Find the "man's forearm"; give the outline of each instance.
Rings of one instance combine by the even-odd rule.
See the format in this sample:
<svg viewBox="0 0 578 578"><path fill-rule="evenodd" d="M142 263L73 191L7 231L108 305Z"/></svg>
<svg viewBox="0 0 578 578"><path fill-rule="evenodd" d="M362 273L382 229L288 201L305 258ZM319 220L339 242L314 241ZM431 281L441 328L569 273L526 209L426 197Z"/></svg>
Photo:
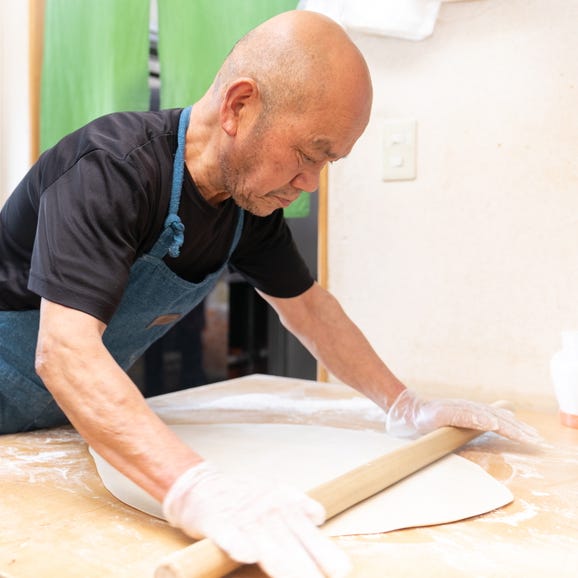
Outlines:
<svg viewBox="0 0 578 578"><path fill-rule="evenodd" d="M306 293L296 298L282 299L263 296L277 311L284 326L296 336L320 363L339 379L383 406L385 398L390 404L405 387L393 374L377 354L360 330L347 315L334 297L315 283Z"/></svg>
<svg viewBox="0 0 578 578"><path fill-rule="evenodd" d="M202 459L180 441L176 436L150 409L137 387L117 364L101 342L100 333L86 315L57 305L43 303L37 355L37 371L47 387L78 432L106 460L158 500L162 499L174 480L189 467ZM55 314L59 320L55 324Z"/></svg>

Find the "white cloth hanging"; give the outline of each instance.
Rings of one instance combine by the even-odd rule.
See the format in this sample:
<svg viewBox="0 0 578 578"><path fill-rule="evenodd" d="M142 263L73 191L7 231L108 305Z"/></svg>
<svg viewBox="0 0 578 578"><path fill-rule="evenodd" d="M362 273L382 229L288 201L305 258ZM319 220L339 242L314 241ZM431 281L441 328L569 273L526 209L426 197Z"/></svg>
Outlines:
<svg viewBox="0 0 578 578"><path fill-rule="evenodd" d="M29 41L28 32L29 26L28 3L21 2L9 3L0 1L0 168L0 207L30 167L30 146L31 133L29 99Z"/></svg>
<svg viewBox="0 0 578 578"><path fill-rule="evenodd" d="M430 36L433 32L442 0L300 0L298 9L310 10L324 14L334 19L347 29L360 31L370 34L394 37L418 41Z"/></svg>

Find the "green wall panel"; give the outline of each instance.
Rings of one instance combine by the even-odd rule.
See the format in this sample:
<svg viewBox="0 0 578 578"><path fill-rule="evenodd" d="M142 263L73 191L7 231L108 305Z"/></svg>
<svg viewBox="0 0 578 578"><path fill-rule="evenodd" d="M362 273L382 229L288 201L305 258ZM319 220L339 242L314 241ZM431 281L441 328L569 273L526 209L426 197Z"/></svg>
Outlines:
<svg viewBox="0 0 578 578"><path fill-rule="evenodd" d="M161 79L161 108L183 107L198 100L208 88L220 66L235 42L251 29L276 14L297 8L297 0L158 0L159 40L159 56Z"/></svg>
<svg viewBox="0 0 578 578"><path fill-rule="evenodd" d="M41 149L44 150L57 142L60 138L91 120L106 113L122 110L147 110L149 106L148 73L149 35L149 0L46 0L43 66L41 86Z"/></svg>

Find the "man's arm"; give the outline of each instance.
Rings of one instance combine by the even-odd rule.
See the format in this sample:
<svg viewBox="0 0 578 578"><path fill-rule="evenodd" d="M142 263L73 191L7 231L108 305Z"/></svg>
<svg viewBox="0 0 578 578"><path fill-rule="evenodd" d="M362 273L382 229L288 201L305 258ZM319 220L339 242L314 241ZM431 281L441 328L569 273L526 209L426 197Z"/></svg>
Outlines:
<svg viewBox="0 0 578 578"><path fill-rule="evenodd" d="M448 425L495 432L518 441L533 443L541 441L534 429L515 419L509 411L484 404L458 399L445 399L425 400L404 386L392 373L378 356L356 325L350 320L334 297L316 283L310 289L298 297L283 299L261 294L277 312L284 326L295 335L328 370L339 379L370 398L386 412L386 428L389 433L399 436L409 436L419 433L426 433L440 427Z"/></svg>
<svg viewBox="0 0 578 578"><path fill-rule="evenodd" d="M289 488L279 487L249 476L232 476L222 472L186 446L149 408L137 387L116 363L101 341L106 326L89 315L42 299L36 365L38 374L79 433L109 463L162 503L165 516L168 521L194 538L208 537L235 559L244 563L258 563L265 572L274 578L290 576L339 578L347 573L350 563L344 553L315 527L324 521L325 513L323 507L305 494Z"/></svg>
<svg viewBox="0 0 578 578"><path fill-rule="evenodd" d="M46 386L79 433L104 459L160 501L175 480L187 469L203 460L190 449L151 411L137 387L116 363L101 341L106 326L91 315L42 299L36 362L36 370Z"/></svg>
<svg viewBox="0 0 578 578"><path fill-rule="evenodd" d="M276 311L283 325L300 340L318 361L340 380L354 388L381 406L386 402L389 406L405 388L379 357L361 331L346 314L335 297L315 282L310 289L295 298L275 298L259 292L262 296Z"/></svg>

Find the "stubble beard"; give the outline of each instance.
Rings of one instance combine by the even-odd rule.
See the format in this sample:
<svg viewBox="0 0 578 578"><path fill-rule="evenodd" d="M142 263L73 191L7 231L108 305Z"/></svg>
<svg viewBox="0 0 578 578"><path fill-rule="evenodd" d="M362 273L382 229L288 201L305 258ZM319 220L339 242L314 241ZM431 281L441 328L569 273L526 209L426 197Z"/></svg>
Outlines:
<svg viewBox="0 0 578 578"><path fill-rule="evenodd" d="M263 197L257 196L246 184L246 175L251 173L256 164L255 156L247 157L238 167L223 155L219 160L223 189L232 198L236 205L253 214L262 217L267 216L273 212L274 208L270 207Z"/></svg>
<svg viewBox="0 0 578 578"><path fill-rule="evenodd" d="M239 207L257 216L263 217L269 215L278 208L273 197L278 196L286 198L294 192L293 188L288 186L272 190L261 196L247 185L247 175L253 174L261 159L267 156L264 143L264 135L268 125L268 116L264 115L253 129L251 135L253 143L250 150L240 160L232 159L223 153L219 159L223 187L225 191Z"/></svg>

